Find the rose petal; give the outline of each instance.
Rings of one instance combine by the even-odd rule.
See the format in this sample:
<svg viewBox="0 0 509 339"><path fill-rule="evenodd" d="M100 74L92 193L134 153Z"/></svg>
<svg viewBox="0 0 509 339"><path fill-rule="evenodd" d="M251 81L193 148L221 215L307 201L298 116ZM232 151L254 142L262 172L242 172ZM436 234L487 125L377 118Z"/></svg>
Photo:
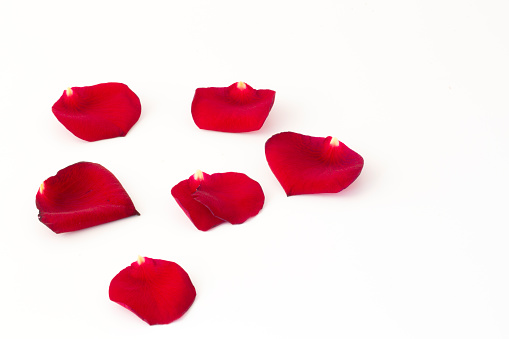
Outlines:
<svg viewBox="0 0 509 339"><path fill-rule="evenodd" d="M44 181L36 195L36 205L39 210L39 220L56 233L75 231L135 215L139 215L127 193L114 175L101 165L87 162L79 162L58 171L56 175L51 177Z"/></svg>
<svg viewBox="0 0 509 339"><path fill-rule="evenodd" d="M125 136L131 128L139 119L141 112L141 106L140 101L136 94L124 84L120 83L105 83L97 85L84 87L73 87L66 90L57 102L53 105L52 110L57 119L72 133L79 138L88 141L94 141L122 136Z"/></svg>
<svg viewBox="0 0 509 339"><path fill-rule="evenodd" d="M199 230L205 231L227 220L230 224L239 224L244 222L249 218L257 215L263 206L265 197L261 185L244 174L232 172L222 173L218 173L210 175L198 171L196 174L174 186L172 190L172 194L180 206Z"/></svg>
<svg viewBox="0 0 509 339"><path fill-rule="evenodd" d="M246 132L258 130L261 128L269 113L273 105L275 98L275 91L269 90L255 90L250 86L242 82L237 82L228 87L222 87L200 88L196 89L191 108L193 120L198 127L202 129L226 132Z"/></svg>
<svg viewBox="0 0 509 339"><path fill-rule="evenodd" d="M196 297L196 291L187 273L176 263L164 260L139 257L138 261L133 263L118 273L112 280L109 287L109 299L128 309L150 325L167 324L179 318L190 308Z"/></svg>
<svg viewBox="0 0 509 339"><path fill-rule="evenodd" d="M264 205L264 194L260 184L242 173L230 172L225 173L215 173L205 178L197 189L192 195L193 198L204 205L211 211L214 216L227 221L232 224L240 224L244 222L249 218L257 215Z"/></svg>
<svg viewBox="0 0 509 339"><path fill-rule="evenodd" d="M190 178L182 181L172 188L171 193L179 205L196 227L197 228L202 231L206 231L224 222L224 220L215 217L208 208L201 203L195 200L192 195L196 190L197 187L192 187L192 180L193 176Z"/></svg>
<svg viewBox="0 0 509 339"><path fill-rule="evenodd" d="M265 144L265 153L269 166L288 196L302 194L325 193L336 193L348 187L359 175L365 162L362 157L335 138L329 137L325 138L309 136L291 132L284 132L272 136Z"/></svg>

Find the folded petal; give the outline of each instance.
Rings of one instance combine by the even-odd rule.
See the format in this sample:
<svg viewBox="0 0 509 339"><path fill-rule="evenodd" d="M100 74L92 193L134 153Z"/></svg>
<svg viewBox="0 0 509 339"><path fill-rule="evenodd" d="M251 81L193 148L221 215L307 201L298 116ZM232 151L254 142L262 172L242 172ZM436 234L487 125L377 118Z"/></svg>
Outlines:
<svg viewBox="0 0 509 339"><path fill-rule="evenodd" d="M187 273L176 263L159 259L153 259L139 256L138 260L118 273L112 280L109 287L109 299L128 309L150 325L171 323L179 318L190 308L196 297L196 291Z"/></svg>
<svg viewBox="0 0 509 339"><path fill-rule="evenodd" d="M197 189L192 195L193 198L204 205L211 211L214 216L227 221L232 224L240 224L244 222L249 218L257 215L264 205L264 194L260 184L242 173L230 172L225 173L215 173L205 178Z"/></svg>
<svg viewBox="0 0 509 339"><path fill-rule="evenodd" d="M62 95L58 101L53 105L52 110L57 119L72 133L79 138L88 141L94 141L122 136L125 136L131 128L139 119L141 112L141 104L139 99L135 93L124 84L120 83L104 83L92 86L68 88Z"/></svg>
<svg viewBox="0 0 509 339"><path fill-rule="evenodd" d="M56 233L70 232L94 226L135 215L139 215L130 198L120 183L112 173L99 164L87 162L79 162L58 171L56 175L49 178L42 183L36 196L36 205L39 210L39 220Z"/></svg>
<svg viewBox="0 0 509 339"><path fill-rule="evenodd" d="M257 215L263 206L265 198L261 186L255 181L244 174L235 172L219 173L209 175L198 170L196 174L174 186L172 190L172 194L180 206L199 230L205 231L226 221L232 224L239 224L244 222L249 218Z"/></svg>
<svg viewBox="0 0 509 339"><path fill-rule="evenodd" d="M193 119L196 125L202 129L226 132L246 132L259 130L265 121L273 105L275 98L275 91L269 90L256 90L245 83L241 82L237 82L228 87L197 88L193 100L191 110Z"/></svg>
<svg viewBox="0 0 509 339"><path fill-rule="evenodd" d="M204 205L193 198L192 194L196 191L197 187L193 187L193 183L197 181L192 179L194 176L189 177L191 178L182 181L172 188L171 193L181 208L197 228L202 231L206 231L224 222L225 221L214 216L210 210Z"/></svg>
<svg viewBox="0 0 509 339"><path fill-rule="evenodd" d="M291 132L284 132L272 136L265 144L265 153L269 166L288 196L302 194L325 193L336 193L348 187L359 175L363 167L364 161L362 157L335 138L329 137L325 138L309 136Z"/></svg>

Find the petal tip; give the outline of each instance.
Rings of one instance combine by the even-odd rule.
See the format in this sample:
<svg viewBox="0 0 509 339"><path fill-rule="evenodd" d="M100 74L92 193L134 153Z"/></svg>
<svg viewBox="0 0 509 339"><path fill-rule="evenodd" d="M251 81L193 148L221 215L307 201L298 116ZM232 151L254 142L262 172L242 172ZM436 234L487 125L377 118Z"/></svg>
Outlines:
<svg viewBox="0 0 509 339"><path fill-rule="evenodd" d="M335 147L339 146L339 141L336 137L332 137L330 143L331 146Z"/></svg>
<svg viewBox="0 0 509 339"><path fill-rule="evenodd" d="M245 90L246 88L246 84L244 82L240 81L238 82L237 83L237 88L240 90Z"/></svg>
<svg viewBox="0 0 509 339"><path fill-rule="evenodd" d="M193 176L196 181L200 182L204 180L204 176L202 171L201 170L197 170Z"/></svg>

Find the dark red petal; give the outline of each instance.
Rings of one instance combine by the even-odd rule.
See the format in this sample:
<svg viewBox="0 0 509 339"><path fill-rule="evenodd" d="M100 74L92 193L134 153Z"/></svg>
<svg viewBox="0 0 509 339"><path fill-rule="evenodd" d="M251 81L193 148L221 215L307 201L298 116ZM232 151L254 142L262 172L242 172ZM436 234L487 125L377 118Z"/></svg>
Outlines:
<svg viewBox="0 0 509 339"><path fill-rule="evenodd" d="M122 136L125 136L131 128L139 119L141 112L141 106L140 101L136 94L124 84L120 83L105 83L97 85L84 87L73 87L66 90L57 102L53 105L52 110L57 119L72 133L79 138L88 141L94 141Z"/></svg>
<svg viewBox="0 0 509 339"><path fill-rule="evenodd" d="M275 91L269 90L255 90L250 86L242 82L237 82L228 87L222 87L200 88L196 89L191 108L193 118L196 125L202 129L226 132L246 132L259 130L265 121L273 105L275 98Z"/></svg>
<svg viewBox="0 0 509 339"><path fill-rule="evenodd" d="M193 198L207 207L215 217L228 221L232 224L239 224L244 222L249 218L257 215L264 205L264 193L259 183L250 178L246 174L231 172L225 173L216 173L205 177L196 191L192 195Z"/></svg>
<svg viewBox="0 0 509 339"><path fill-rule="evenodd" d="M187 273L177 263L158 259L144 258L140 257L138 260L118 273L112 280L109 287L109 299L128 309L150 325L167 324L179 318L190 308L196 297L196 291Z"/></svg>
<svg viewBox="0 0 509 339"><path fill-rule="evenodd" d="M139 215L127 193L114 175L101 165L87 162L79 162L61 170L55 175L44 181L36 195L36 205L39 210L39 220L56 233L75 231L135 215Z"/></svg>
<svg viewBox="0 0 509 339"><path fill-rule="evenodd" d="M348 187L359 175L365 162L361 156L336 139L329 137L325 138L308 136L291 132L283 132L273 136L266 142L265 153L269 166L288 196L302 194L325 193L336 193Z"/></svg>
<svg viewBox="0 0 509 339"><path fill-rule="evenodd" d="M192 195L197 189L196 181L194 181L192 175L190 178L182 181L172 188L171 193L179 205L196 227L197 228L202 231L206 231L224 222L224 220L215 217L208 208L193 198ZM205 176L209 175L204 174Z"/></svg>

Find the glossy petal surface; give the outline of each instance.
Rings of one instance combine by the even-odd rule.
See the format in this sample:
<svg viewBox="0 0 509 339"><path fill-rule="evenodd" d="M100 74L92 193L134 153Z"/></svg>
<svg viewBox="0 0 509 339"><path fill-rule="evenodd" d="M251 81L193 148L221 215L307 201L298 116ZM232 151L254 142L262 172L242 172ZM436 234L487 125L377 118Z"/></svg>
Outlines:
<svg viewBox="0 0 509 339"><path fill-rule="evenodd" d="M82 87L73 87L65 91L57 102L53 105L52 110L56 118L71 132L77 137L87 141L94 141L122 136L125 136L131 128L139 119L141 112L141 104L139 99L135 93L124 84L120 83L105 83L97 85Z"/></svg>
<svg viewBox="0 0 509 339"><path fill-rule="evenodd" d="M291 132L284 132L272 136L266 143L265 148L266 158L272 171L288 196L302 194L325 193L336 193L348 187L360 174L364 163L363 158L358 154L336 139L331 138L313 137Z"/></svg>
<svg viewBox="0 0 509 339"><path fill-rule="evenodd" d="M130 198L116 177L104 167L96 163L80 162L67 167L61 170L55 175L44 181L36 195L36 205L39 210L39 220L56 233L70 232L94 226L139 214L136 210Z"/></svg>
<svg viewBox="0 0 509 339"><path fill-rule="evenodd" d="M263 89L258 91L243 82L237 82L228 87L220 87L200 88L196 89L191 108L193 120L198 127L202 129L233 133L254 131L260 129L265 121L274 103L275 97L275 91Z"/></svg>
<svg viewBox="0 0 509 339"><path fill-rule="evenodd" d="M187 273L176 263L159 259L145 258L140 259L121 271L112 279L109 289L109 296L111 300L130 310L150 325L163 324L168 324L179 318L190 308L196 297L196 291Z"/></svg>
<svg viewBox="0 0 509 339"><path fill-rule="evenodd" d="M244 174L233 172L226 173L217 173L210 175L203 173L203 179L198 181L192 176L188 179L181 182L172 189L172 194L180 206L199 230L205 231L225 221L234 224L239 224L244 222L251 217L257 215L263 206L265 198L260 184Z"/></svg>

